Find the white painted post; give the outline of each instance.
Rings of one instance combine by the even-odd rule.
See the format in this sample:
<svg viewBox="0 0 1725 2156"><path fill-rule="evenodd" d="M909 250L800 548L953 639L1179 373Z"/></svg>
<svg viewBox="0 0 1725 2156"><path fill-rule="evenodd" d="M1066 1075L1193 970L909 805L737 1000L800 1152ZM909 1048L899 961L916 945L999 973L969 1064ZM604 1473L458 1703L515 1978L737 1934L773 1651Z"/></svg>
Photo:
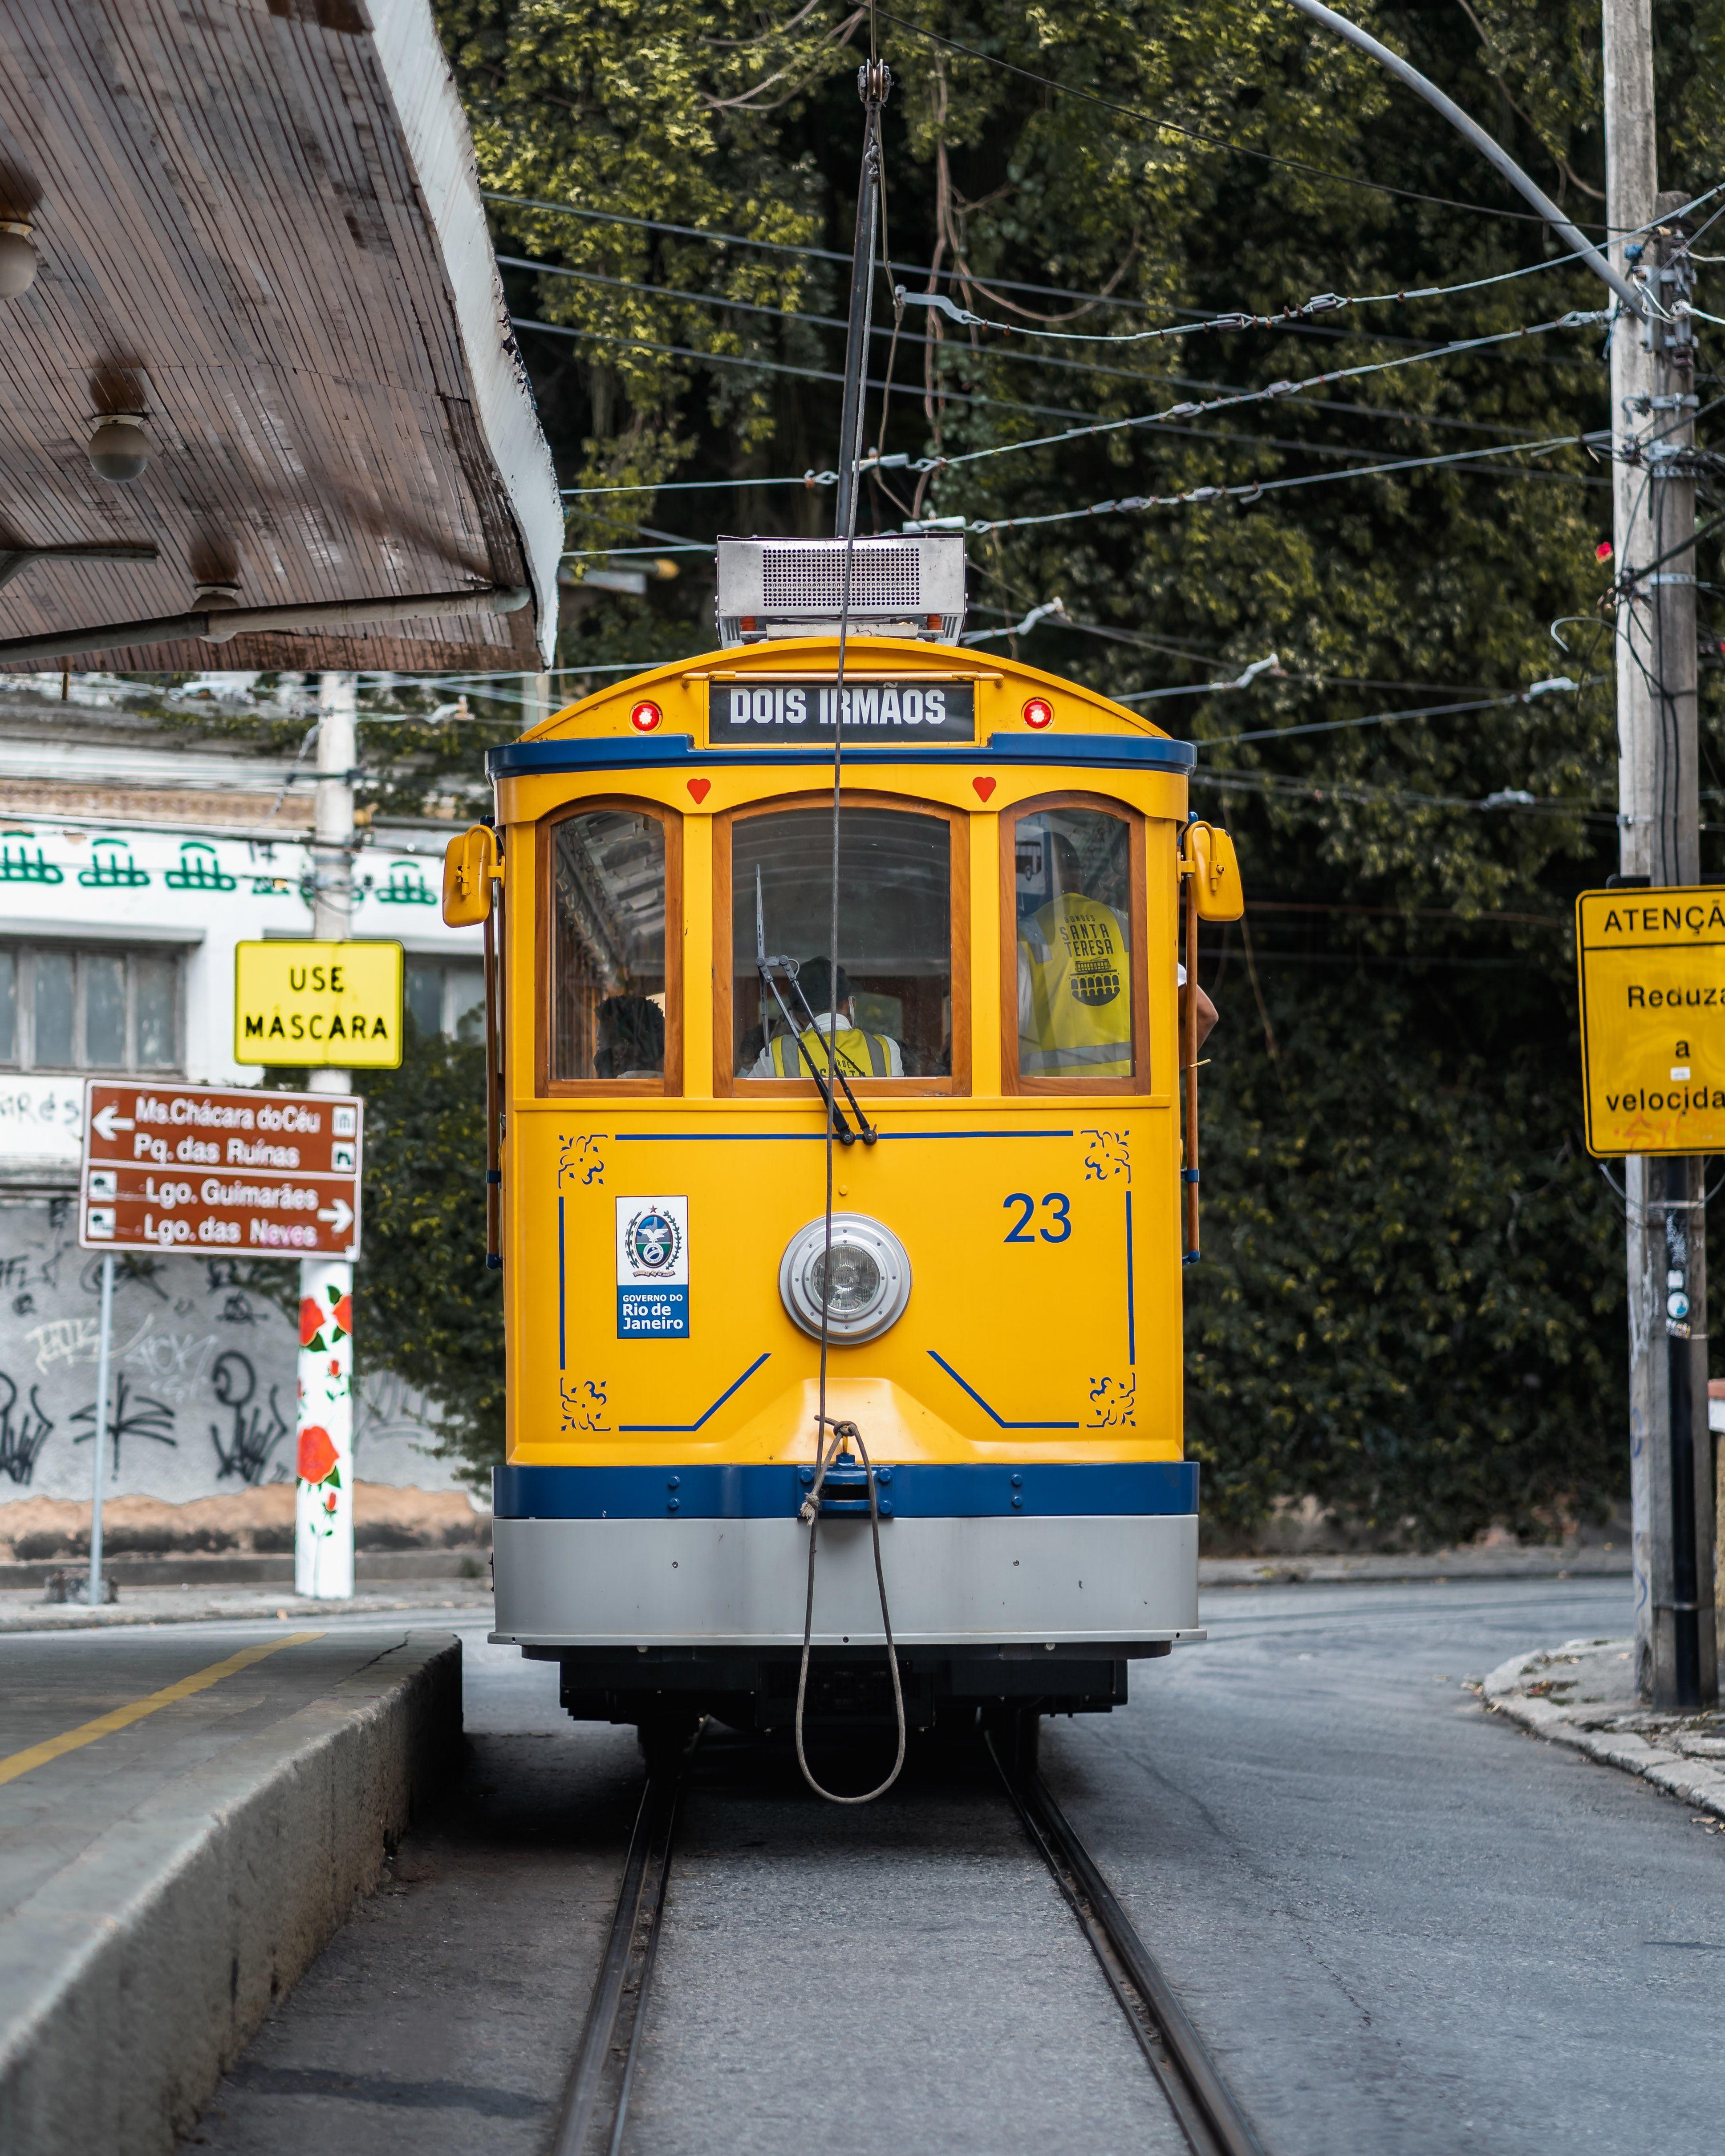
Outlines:
<svg viewBox="0 0 1725 2156"><path fill-rule="evenodd" d="M320 1599L347 1599L353 1592L352 1264L320 1257L301 1261L295 1541L295 1592ZM357 675L327 671L320 676L320 719L315 818L313 934L318 939L346 940L351 931L354 819L352 773L357 752ZM351 1072L321 1067L307 1074L311 1094L347 1092Z"/></svg>
<svg viewBox="0 0 1725 2156"><path fill-rule="evenodd" d="M295 1532L295 1593L318 1599L346 1599L353 1594L354 1547L352 1468L352 1265L344 1260L320 1258L301 1261L300 1344L298 1362L298 1445Z"/></svg>
<svg viewBox="0 0 1725 2156"><path fill-rule="evenodd" d="M106 1446L110 1424L110 1357L115 1258L110 1251L104 1255L101 1274L96 1396L92 1433L94 1459L92 1481L93 1492L87 1601L90 1607L100 1606L104 1599L102 1576L102 1518Z"/></svg>

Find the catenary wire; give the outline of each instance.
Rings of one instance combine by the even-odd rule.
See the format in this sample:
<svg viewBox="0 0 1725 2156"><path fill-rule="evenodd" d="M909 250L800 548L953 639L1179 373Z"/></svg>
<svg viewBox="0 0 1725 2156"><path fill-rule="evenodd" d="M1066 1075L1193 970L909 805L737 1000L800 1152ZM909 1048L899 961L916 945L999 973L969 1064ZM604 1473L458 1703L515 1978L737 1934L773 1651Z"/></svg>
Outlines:
<svg viewBox="0 0 1725 2156"><path fill-rule="evenodd" d="M1323 472L1227 486L1204 486L1168 495L1129 496L1094 504L1084 508L1011 518L971 520L965 528L974 533L1030 528L1115 513L1132 513L1152 508L1187 506L1226 500L1255 501L1264 494L1362 477L1468 463L1486 456L1517 452L1536 453L1574 445L1574 437L1566 435L1542 440L1368 465L1339 472Z"/></svg>
<svg viewBox="0 0 1725 2156"><path fill-rule="evenodd" d="M846 326L839 318L675 289L660 287L520 258L499 256L499 261L508 266L639 293L646 295L835 330ZM1008 362L1058 372L1088 373L1117 380L1166 382L1179 388L1232 392L1237 386L1175 374L1147 376L1139 370L1110 367L1075 359L1009 351L979 351L906 331L901 341L929 346L956 360ZM1339 414L1481 432L1510 431L1484 422L1346 403L1333 400L1312 400L1310 408ZM616 338L617 333L592 331L576 324L565 326L566 335ZM698 348L663 346L658 348L693 355ZM736 355L702 355L736 364ZM884 329L875 329L876 337L896 335Z"/></svg>
<svg viewBox="0 0 1725 2156"><path fill-rule="evenodd" d="M762 239L581 206L483 190L484 200L547 213L669 234L721 245L732 245L817 260L848 264L850 258L834 251L788 242ZM937 269L931 265L905 264L902 274L973 286L981 290L1014 291L1091 305L1151 311L1157 303L1141 299L987 276L968 268ZM1348 306L1405 298L1409 301L1461 294L1574 262L1578 258L1566 254L1511 271L1453 285L1359 296L1340 295ZM1628 229L1619 237L1629 240L1667 220L1656 220L1645 225ZM1725 188L1723 181L1685 208L1703 203ZM1281 325L1290 329L1310 328L1313 326L1290 319ZM1202 316L1204 310L1173 310ZM1317 334L1340 334L1338 331L1320 330Z"/></svg>

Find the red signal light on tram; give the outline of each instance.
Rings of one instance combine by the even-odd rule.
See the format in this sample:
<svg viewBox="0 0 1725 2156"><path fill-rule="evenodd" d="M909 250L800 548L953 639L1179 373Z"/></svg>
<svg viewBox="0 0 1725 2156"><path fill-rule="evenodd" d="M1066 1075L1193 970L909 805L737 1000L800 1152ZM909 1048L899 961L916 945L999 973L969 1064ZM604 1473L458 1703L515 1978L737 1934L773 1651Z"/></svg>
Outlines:
<svg viewBox="0 0 1725 2156"><path fill-rule="evenodd" d="M651 701L643 701L634 706L630 713L630 725L638 732L645 733L653 732L660 726L662 716L660 707Z"/></svg>
<svg viewBox="0 0 1725 2156"><path fill-rule="evenodd" d="M1034 730L1044 730L1052 725L1055 715L1051 704L1045 699L1038 697L1028 700L1023 707L1022 716L1026 726Z"/></svg>

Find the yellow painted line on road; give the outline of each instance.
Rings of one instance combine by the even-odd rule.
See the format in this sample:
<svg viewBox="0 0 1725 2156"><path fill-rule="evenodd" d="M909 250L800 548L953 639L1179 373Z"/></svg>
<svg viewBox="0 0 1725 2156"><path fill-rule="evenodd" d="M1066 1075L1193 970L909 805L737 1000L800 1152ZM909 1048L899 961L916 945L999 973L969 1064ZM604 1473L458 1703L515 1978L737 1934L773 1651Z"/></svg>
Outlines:
<svg viewBox="0 0 1725 2156"><path fill-rule="evenodd" d="M169 1705L196 1695L285 1648L315 1640L326 1635L320 1630L298 1633L247 1649L179 1681L46 1741L0 1760L0 1784L4 1784L64 1755L124 1728Z"/></svg>

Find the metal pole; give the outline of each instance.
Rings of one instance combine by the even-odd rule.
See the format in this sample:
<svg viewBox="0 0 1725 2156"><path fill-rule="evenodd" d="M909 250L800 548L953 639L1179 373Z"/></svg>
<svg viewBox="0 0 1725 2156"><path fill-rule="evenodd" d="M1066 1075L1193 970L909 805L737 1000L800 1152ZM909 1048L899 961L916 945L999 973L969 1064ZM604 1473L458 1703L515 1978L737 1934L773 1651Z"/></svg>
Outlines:
<svg viewBox="0 0 1725 2156"><path fill-rule="evenodd" d="M890 92L891 76L884 62L867 63L858 69L858 89L865 107L865 131L854 242L841 418L835 526L837 536L845 538L854 531L854 495L857 485L866 397L867 348L870 318L880 151L879 126L880 109Z"/></svg>
<svg viewBox="0 0 1725 2156"><path fill-rule="evenodd" d="M1692 439L1692 356L1686 321L1671 319L1682 243L1674 228L1612 244L1625 275L1655 282L1659 307L1639 324L1617 323L1610 347L1620 874L1656 886L1693 885L1700 877L1692 473L1683 451ZM1713 1622L1713 1505L1707 1413L1706 1265L1701 1161L1635 1157L1626 1163L1632 1528L1637 1689L1654 1706L1692 1706L1717 1697L1717 1647ZM1651 0L1605 0L1602 14L1608 223L1617 234L1641 233L1685 199L1657 192ZM1690 1044L1673 1034L1673 1064L1686 1061Z"/></svg>
<svg viewBox="0 0 1725 2156"><path fill-rule="evenodd" d="M93 1430L92 1517L90 1546L90 1568L86 1599L90 1607L100 1607L103 1600L102 1567L102 1515L105 1464L105 1449L110 1425L110 1358L114 1276L114 1258L111 1252L103 1255L101 1277L96 1397Z"/></svg>
<svg viewBox="0 0 1725 2156"><path fill-rule="evenodd" d="M346 1599L352 1594L353 1563L352 1265L320 1257L301 1260L299 1419L301 1451L307 1464L324 1467L327 1452L317 1433L334 1452L334 1467L310 1482L302 1473L296 1485L295 1591L321 1599ZM313 936L320 940L346 941L352 923L354 814L352 773L357 753L357 675L328 671L321 675L314 839ZM350 1091L352 1073L345 1069L318 1068L307 1073L310 1092L340 1094Z"/></svg>
<svg viewBox="0 0 1725 2156"><path fill-rule="evenodd" d="M1400 55L1317 0L1289 0L1289 4L1373 58L1442 115L1538 212L1584 263L1606 283L1630 312L1640 315L1644 298L1593 243L1585 237L1500 145L1449 97ZM1608 16L1614 0L1605 0Z"/></svg>

